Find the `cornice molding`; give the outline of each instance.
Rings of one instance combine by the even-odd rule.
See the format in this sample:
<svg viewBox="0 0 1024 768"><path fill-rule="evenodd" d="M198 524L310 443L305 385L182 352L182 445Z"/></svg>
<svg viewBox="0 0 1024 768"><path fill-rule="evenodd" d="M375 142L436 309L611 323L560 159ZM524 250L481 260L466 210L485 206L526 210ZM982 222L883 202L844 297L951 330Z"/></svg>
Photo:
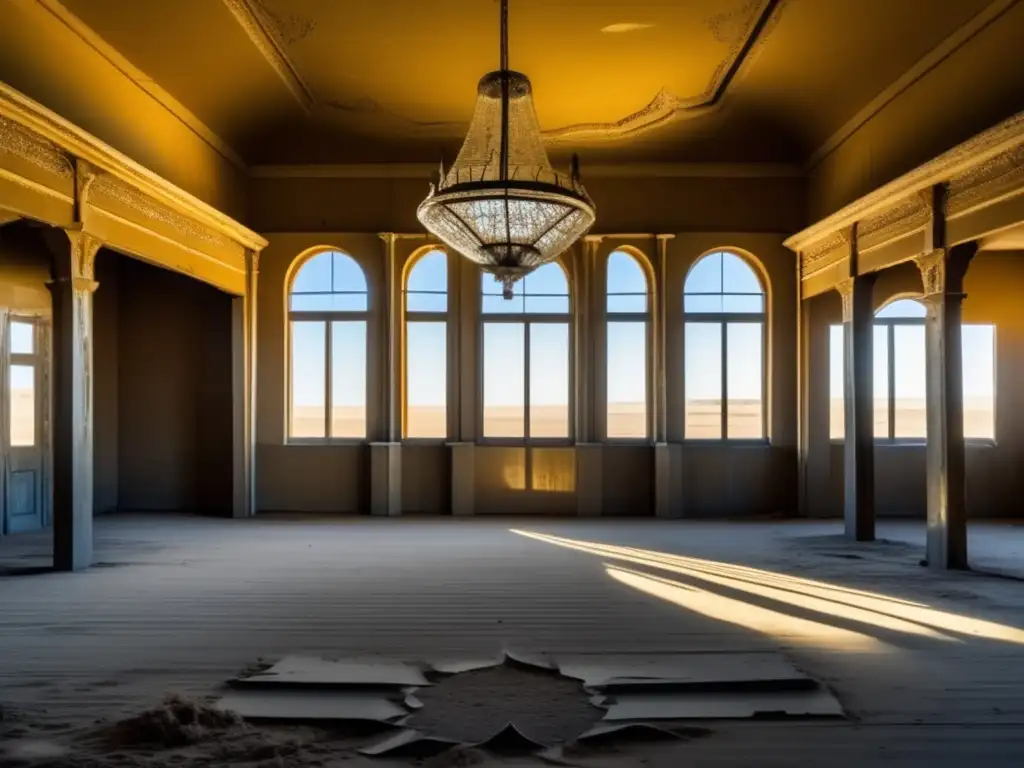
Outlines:
<svg viewBox="0 0 1024 768"><path fill-rule="evenodd" d="M225 159L241 170L245 170L245 163L236 151L186 107L158 85L154 80L136 67L98 34L57 0L34 0L39 6L47 11L135 84L141 90L153 99Z"/></svg>
<svg viewBox="0 0 1024 768"><path fill-rule="evenodd" d="M278 43L273 33L268 27L266 19L252 0L222 0L225 4L256 48L281 80L298 103L307 114L312 111L315 101L311 91L284 50Z"/></svg>
<svg viewBox="0 0 1024 768"><path fill-rule="evenodd" d="M1021 0L994 0L965 24L931 50L860 110L816 150L812 153L803 170L810 172L862 127L900 95Z"/></svg>
<svg viewBox="0 0 1024 768"><path fill-rule="evenodd" d="M1024 142L1024 111L1014 116L875 190L789 238L783 243L792 250L807 253L812 252L820 242L832 236L835 232L872 217L883 215L889 209L902 204L908 197L937 184L947 184L957 194L951 194L949 200L951 215L960 214L985 204L985 193L981 192L969 206L957 207L968 189L978 189L984 183L992 183L993 178L1005 177L1018 162L1024 162L1024 153L1020 150ZM979 173L978 169L984 167L992 169L990 173ZM1000 157L1011 158L1008 162L1000 161ZM995 184L1001 189L1004 184Z"/></svg>
<svg viewBox="0 0 1024 768"><path fill-rule="evenodd" d="M17 124L66 153L117 179L123 184L160 205L247 248L259 250L266 246L266 241L261 236L132 160L123 154L36 102L5 84L0 82L0 115Z"/></svg>
<svg viewBox="0 0 1024 768"><path fill-rule="evenodd" d="M589 178L800 178L804 175L798 166L785 164L755 163L705 163L624 163L620 164L597 164L583 167L584 179ZM433 179L437 173L437 165L432 163L363 163L358 164L290 165L258 165L249 167L249 177L260 179L314 179L318 178L353 179Z"/></svg>

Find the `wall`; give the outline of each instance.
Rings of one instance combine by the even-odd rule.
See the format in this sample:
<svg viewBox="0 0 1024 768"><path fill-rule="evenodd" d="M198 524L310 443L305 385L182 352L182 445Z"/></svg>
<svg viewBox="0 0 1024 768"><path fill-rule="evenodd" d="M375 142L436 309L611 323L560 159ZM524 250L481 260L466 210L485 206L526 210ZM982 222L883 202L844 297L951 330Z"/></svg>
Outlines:
<svg viewBox="0 0 1024 768"><path fill-rule="evenodd" d="M996 438L994 444L972 443L967 444L967 510L972 517L1005 517L1019 514L1019 500L1024 484L1018 469L1024 456L1024 435L1018 415L1024 411L1024 392L1019 385L1024 372L1024 318L1019 307L1019 291L1024 289L1024 252L981 252L972 262L966 278L962 320L967 323L994 323L996 328ZM829 440L828 371L829 324L841 323L841 304L836 291L815 297L806 302L811 352L807 486L809 515L817 517L841 516L843 500L843 445ZM924 516L926 512L925 449L923 445L879 445L875 450L876 504L880 516ZM880 273L873 292L876 308L897 294L921 291L920 275L913 263L905 263Z"/></svg>
<svg viewBox="0 0 1024 768"><path fill-rule="evenodd" d="M123 257L102 248L96 260L95 275L98 287L93 296L93 352L94 478L94 512L98 514L117 510L119 485L119 412L120 408L119 377L120 364L118 339L120 334L119 311L119 267Z"/></svg>
<svg viewBox="0 0 1024 768"><path fill-rule="evenodd" d="M118 417L118 505L121 510L184 510L226 514L231 508L232 464L231 297L197 281L126 257L119 259L118 362L117 388L120 405Z"/></svg>
<svg viewBox="0 0 1024 768"><path fill-rule="evenodd" d="M792 254L782 246L783 235L736 232L678 232L668 247L668 342L669 440L674 443L672 471L685 479L679 512L687 516L785 513L795 509L795 267ZM258 313L257 493L259 510L363 513L369 509L369 448L364 442L290 443L286 440L287 365L286 292L291 268L299 256L319 248L340 247L364 266L370 288L369 441L387 439L384 423L387 362L384 356L384 245L375 233L324 232L265 234L270 244L260 258ZM745 447L683 444L682 284L688 269L701 255L718 248L734 248L756 260L768 292L769 441ZM576 448L478 445L474 449L471 487L477 513L578 514ZM450 316L460 318L449 329L449 433L453 440L473 443L477 441L478 272L467 260L454 258L449 269ZM603 450L602 495L605 515L652 515L654 500L654 455L651 445L604 445ZM439 440L435 444L407 443L402 452L402 512L445 513L452 508L450 451ZM397 270L415 253L423 241L399 241ZM581 301L573 277L579 268L582 247L566 257L575 302ZM655 261L654 238L642 238L633 245ZM600 246L602 259L622 241L609 239ZM594 304L603 307L603 292Z"/></svg>
<svg viewBox="0 0 1024 768"><path fill-rule="evenodd" d="M179 187L240 221L245 213L245 173L140 87L39 2L32 0L6 0L0 13L0 79Z"/></svg>
<svg viewBox="0 0 1024 768"><path fill-rule="evenodd" d="M865 194L1024 109L1024 90L1019 73L1024 72L1024 47L1020 43L1020 30L1024 28L1024 2L1016 4L889 102L813 169L808 181L809 221L817 221Z"/></svg>
<svg viewBox="0 0 1024 768"><path fill-rule="evenodd" d="M681 231L766 232L793 233L805 225L804 179L783 177L745 178L676 177L631 178L587 177L584 164L584 181L597 209L601 232L670 232ZM342 178L253 178L249 186L249 225L260 232L423 232L416 218L416 208L427 194L431 178L364 179Z"/></svg>

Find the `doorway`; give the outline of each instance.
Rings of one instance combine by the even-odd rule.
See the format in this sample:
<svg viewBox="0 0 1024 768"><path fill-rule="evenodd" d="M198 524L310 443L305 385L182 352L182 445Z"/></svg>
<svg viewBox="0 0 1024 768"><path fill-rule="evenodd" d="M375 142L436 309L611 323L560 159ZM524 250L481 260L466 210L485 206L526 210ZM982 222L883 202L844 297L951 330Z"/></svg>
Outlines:
<svg viewBox="0 0 1024 768"><path fill-rule="evenodd" d="M3 492L0 496L3 507L3 533L8 534L36 531L49 525L48 463L49 429L49 363L50 325L44 318L3 312L3 353L0 357L0 374L3 384L3 428L2 440L4 449Z"/></svg>

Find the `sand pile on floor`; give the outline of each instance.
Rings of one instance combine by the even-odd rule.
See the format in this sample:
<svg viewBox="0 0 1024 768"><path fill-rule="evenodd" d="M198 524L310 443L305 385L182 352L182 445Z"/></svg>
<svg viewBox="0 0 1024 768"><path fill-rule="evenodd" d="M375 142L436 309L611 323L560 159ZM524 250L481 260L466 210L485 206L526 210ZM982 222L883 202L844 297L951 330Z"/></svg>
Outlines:
<svg viewBox="0 0 1024 768"><path fill-rule="evenodd" d="M196 744L209 739L220 737L226 731L247 729L246 725L240 716L232 712L214 709L176 695L166 697L162 706L118 722L111 727L106 735L111 746L116 748L149 745L167 748L173 748Z"/></svg>

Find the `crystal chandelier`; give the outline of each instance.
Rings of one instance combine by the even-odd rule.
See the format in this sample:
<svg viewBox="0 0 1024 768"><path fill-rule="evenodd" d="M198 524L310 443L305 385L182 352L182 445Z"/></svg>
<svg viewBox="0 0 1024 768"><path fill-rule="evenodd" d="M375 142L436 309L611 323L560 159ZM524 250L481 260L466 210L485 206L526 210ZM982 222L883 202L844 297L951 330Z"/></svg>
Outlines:
<svg viewBox="0 0 1024 768"><path fill-rule="evenodd" d="M595 219L595 209L579 178L578 159L574 156L570 175L554 171L546 154L534 106L530 81L524 74L508 70L508 0L500 0L501 31L500 70L485 74L479 83L476 107L466 137L455 162L446 174L442 165L437 186L432 183L427 198L418 206L417 217L427 230L451 248L472 260L502 284L505 299L512 299L514 282L538 267L555 259L589 230Z"/></svg>

